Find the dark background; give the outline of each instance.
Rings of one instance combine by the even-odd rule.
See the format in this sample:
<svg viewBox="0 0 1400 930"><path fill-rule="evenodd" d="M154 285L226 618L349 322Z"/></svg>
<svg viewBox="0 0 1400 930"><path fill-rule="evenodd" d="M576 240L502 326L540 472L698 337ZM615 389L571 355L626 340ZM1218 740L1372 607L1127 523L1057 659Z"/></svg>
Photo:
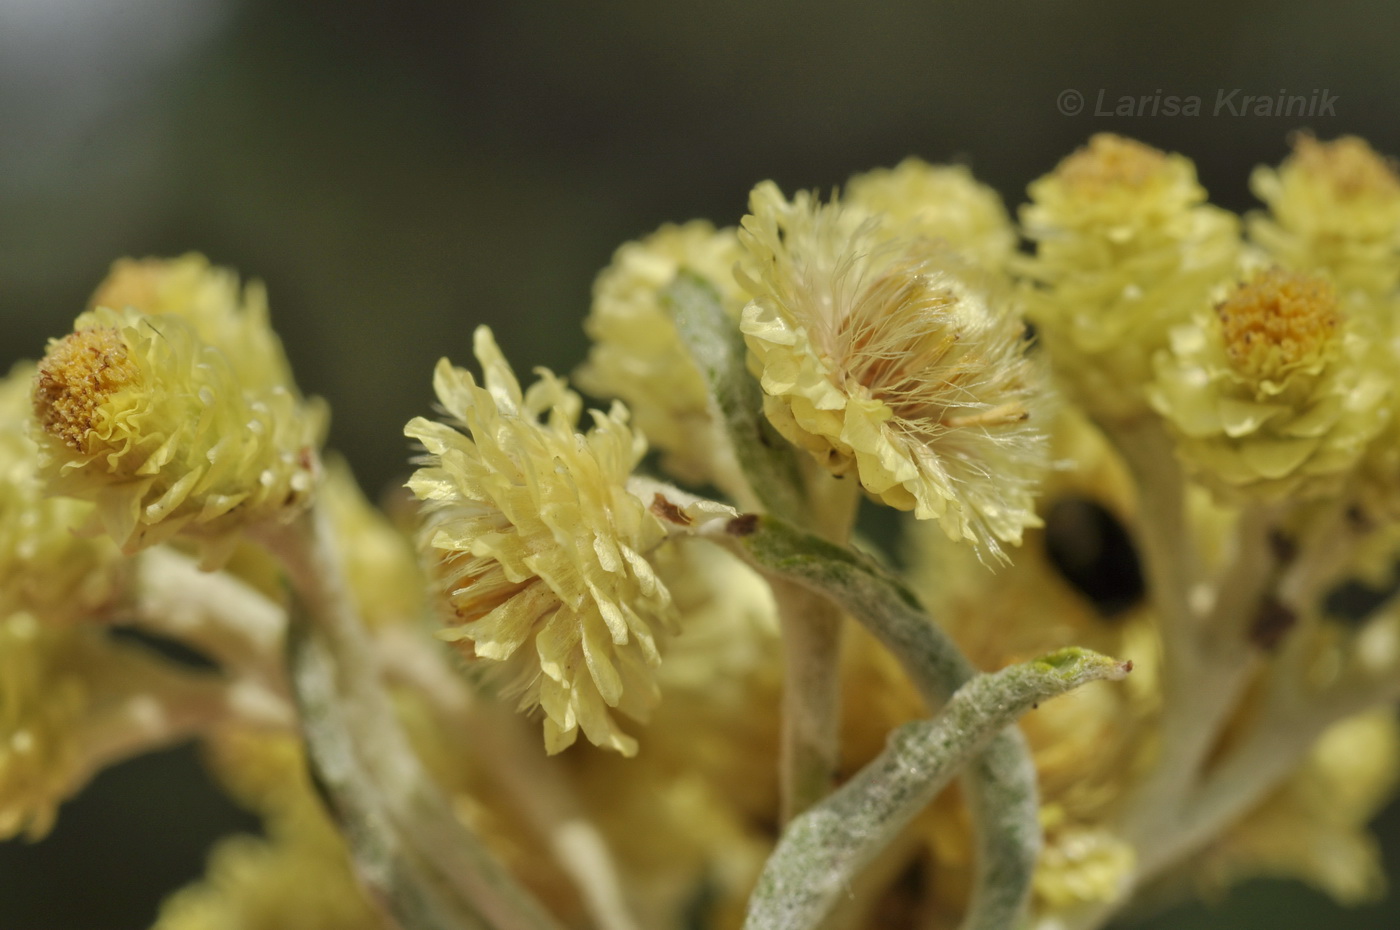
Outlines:
<svg viewBox="0 0 1400 930"><path fill-rule="evenodd" d="M785 189L838 186L852 173L916 154L930 160L963 160L1015 205L1027 184L1095 131L1112 130L1191 155L1216 202L1245 210L1249 169L1284 156L1288 132L1308 126L1325 138L1359 132L1383 152L1400 153L1399 5L1387 2L1309 3L971 3L712 0L705 4L322 0L0 0L0 363L42 354L45 338L63 334L112 260L123 255L171 255L194 249L268 282L275 319L305 390L329 397L335 412L332 438L372 492L406 474L403 423L429 408L431 366L442 354L466 362L472 327L489 322L515 365L569 371L585 351L580 326L593 276L617 245L666 221L700 216L735 223L756 180L773 177ZM209 838L246 820L213 802L189 752L176 752L109 771L64 812L52 837L39 845L0 844L0 926L10 930L122 930L147 926L160 895L198 874ZM1153 927L1394 927L1400 919L1396 905L1341 912L1297 884L1254 882L1214 906L1175 911ZM1335 115L1307 119L1211 115L1217 92L1335 94ZM1201 116L1094 117L1098 91L1106 95L1202 96ZM1400 817L1393 809L1385 820L1391 874L1400 874ZM1085 111L1063 116L1056 103L1068 88L1084 95Z"/></svg>

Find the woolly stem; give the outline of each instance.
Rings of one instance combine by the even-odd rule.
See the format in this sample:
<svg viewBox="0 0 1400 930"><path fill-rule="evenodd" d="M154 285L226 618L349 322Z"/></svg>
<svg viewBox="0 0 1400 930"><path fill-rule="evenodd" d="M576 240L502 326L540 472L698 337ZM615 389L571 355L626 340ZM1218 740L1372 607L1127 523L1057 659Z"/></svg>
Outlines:
<svg viewBox="0 0 1400 930"><path fill-rule="evenodd" d="M77 742L84 756L74 771L71 784L74 791L100 771L114 764L178 743L226 723L270 729L290 729L295 723L291 708L284 698L256 681L183 670L139 647L122 647L105 673L131 686L127 693L103 695L96 712L84 722Z"/></svg>
<svg viewBox="0 0 1400 930"><path fill-rule="evenodd" d="M1033 662L974 677L957 691L936 718L909 723L891 733L885 750L832 796L801 816L788 828L761 876L750 904L745 930L801 930L817 926L866 864L878 855L910 820L932 800L970 756L1033 705L1092 680L1123 678L1132 667L1084 650L1068 649Z"/></svg>
<svg viewBox="0 0 1400 930"><path fill-rule="evenodd" d="M896 656L931 708L939 707L974 676L975 670L950 639L930 620L913 594L896 579L866 559L768 516L747 515L734 519L717 531L709 529L706 535L728 546L754 567L824 595L863 624ZM1009 727L993 735L963 777L977 831L978 855L976 880L964 930L1014 927L1022 918L1041 841L1034 767L1020 732Z"/></svg>
<svg viewBox="0 0 1400 930"><path fill-rule="evenodd" d="M840 670L843 616L829 601L807 589L775 577L770 582L779 611L784 663L780 772L781 814L784 824L830 793L839 764Z"/></svg>
<svg viewBox="0 0 1400 930"><path fill-rule="evenodd" d="M838 480L809 466L804 474L791 446L776 433L763 414L763 391L747 369L747 348L735 322L726 314L716 290L708 281L683 271L663 294L681 336L708 385L713 406L748 487L735 497L743 503L756 502L765 510L797 524L813 528L825 538L842 544L848 538L858 503L859 485L853 480ZM781 804L784 822L828 793L839 762L840 658L844 617L825 600L780 581L772 585L780 610L784 652L784 687L780 765Z"/></svg>
<svg viewBox="0 0 1400 930"><path fill-rule="evenodd" d="M525 820L547 842L563 871L571 877L597 930L638 930L639 925L628 909L619 871L606 839L584 811L574 789L544 755L534 735L527 735L523 717L497 704L476 701L459 674L449 668L440 649L410 629L390 629L377 637L378 655L388 680L416 691L425 698L443 726L467 740L499 789L507 794Z"/></svg>
<svg viewBox="0 0 1400 930"><path fill-rule="evenodd" d="M712 401L749 488L733 496L744 504L751 495L766 511L799 520L807 505L798 489L803 487L793 448L775 432L762 413L763 395L760 386L747 370L747 348L735 322L726 314L716 289L704 278L684 270L662 294L663 303L671 310L678 330L692 358L707 382Z"/></svg>
<svg viewBox="0 0 1400 930"><path fill-rule="evenodd" d="M282 688L281 659L286 622L283 609L236 577L222 572L207 572L199 569L195 560L166 547L154 547L136 559L137 582L130 607L132 624L141 629L179 641L199 650L230 673L250 674L277 687Z"/></svg>
<svg viewBox="0 0 1400 930"><path fill-rule="evenodd" d="M457 818L448 800L424 771L391 707L372 650L335 552L325 516L315 509L298 521L263 538L266 545L282 561L293 590L289 644L292 686L302 714L309 756L351 850L361 879L404 930L490 927L494 930L558 930L558 924Z"/></svg>

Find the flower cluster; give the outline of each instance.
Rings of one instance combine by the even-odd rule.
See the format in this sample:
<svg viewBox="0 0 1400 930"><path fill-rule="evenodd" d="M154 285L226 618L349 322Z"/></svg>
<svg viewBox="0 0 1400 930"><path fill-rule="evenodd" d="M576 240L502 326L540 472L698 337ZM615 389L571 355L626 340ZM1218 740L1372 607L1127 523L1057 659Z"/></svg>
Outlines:
<svg viewBox="0 0 1400 930"><path fill-rule="evenodd" d="M1379 892L1380 864L1366 825L1400 777L1400 409L1400 174L1362 140L1298 136L1284 164L1253 173L1265 210L1242 218L1209 203L1189 158L1102 133L1032 184L1017 228L998 195L964 168L913 160L855 176L827 197L759 182L742 217L665 226L620 248L595 281L578 384L608 405L598 410L547 369L524 385L485 325L471 339L478 373L440 360L432 379L439 415L409 421L417 467L384 515L366 500L344 460L322 452L327 409L298 392L259 287L197 256L118 262L68 333L0 383L0 837L44 835L66 800L106 765L195 736L227 792L262 817L263 835L221 841L204 879L167 900L157 930L461 926L734 927L1097 927L1165 889L1216 888L1258 874L1297 876L1350 903ZM901 532L871 539L854 529L865 505L888 507Z"/></svg>

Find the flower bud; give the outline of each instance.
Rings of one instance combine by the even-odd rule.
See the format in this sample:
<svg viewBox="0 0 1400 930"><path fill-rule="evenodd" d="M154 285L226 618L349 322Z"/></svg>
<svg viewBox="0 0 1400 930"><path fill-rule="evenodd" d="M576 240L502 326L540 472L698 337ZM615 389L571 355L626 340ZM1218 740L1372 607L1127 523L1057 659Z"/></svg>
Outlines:
<svg viewBox="0 0 1400 930"><path fill-rule="evenodd" d="M1122 137L1101 133L1028 188L1033 203L1022 209L1023 227L1036 246L1035 257L1024 262L1023 272L1035 286L1026 290L1027 313L1049 351L1056 373L1088 412L1103 423L1128 422L1148 412L1143 390L1151 377L1151 355L1166 345L1168 329L1186 321L1218 283L1233 273L1240 249L1237 218L1207 203L1191 160Z"/></svg>
<svg viewBox="0 0 1400 930"><path fill-rule="evenodd" d="M1242 496L1267 500L1314 497L1335 492L1387 419L1388 380L1373 366L1365 342L1346 329L1334 288L1323 278L1273 269L1257 273L1251 280L1232 289L1213 311L1173 331L1170 349L1157 355L1157 378L1148 392L1152 403L1178 434L1178 452L1196 477L1228 501Z"/></svg>

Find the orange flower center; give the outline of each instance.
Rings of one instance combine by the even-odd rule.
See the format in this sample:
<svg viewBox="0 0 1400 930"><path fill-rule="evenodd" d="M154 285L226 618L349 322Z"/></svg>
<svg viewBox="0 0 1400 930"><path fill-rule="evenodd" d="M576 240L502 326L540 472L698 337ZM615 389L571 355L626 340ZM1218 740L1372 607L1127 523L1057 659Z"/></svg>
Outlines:
<svg viewBox="0 0 1400 930"><path fill-rule="evenodd" d="M33 405L36 417L44 430L83 455L90 452L90 433L98 426L98 411L111 396L140 380L140 373L118 331L110 328L77 331L54 344L40 364L33 391Z"/></svg>
<svg viewBox="0 0 1400 930"><path fill-rule="evenodd" d="M1305 364L1318 360L1332 343L1341 321L1335 292L1329 282L1320 278L1273 269L1259 274L1218 306L1216 312L1221 324L1226 353L1232 366L1240 373L1257 380L1276 379Z"/></svg>

